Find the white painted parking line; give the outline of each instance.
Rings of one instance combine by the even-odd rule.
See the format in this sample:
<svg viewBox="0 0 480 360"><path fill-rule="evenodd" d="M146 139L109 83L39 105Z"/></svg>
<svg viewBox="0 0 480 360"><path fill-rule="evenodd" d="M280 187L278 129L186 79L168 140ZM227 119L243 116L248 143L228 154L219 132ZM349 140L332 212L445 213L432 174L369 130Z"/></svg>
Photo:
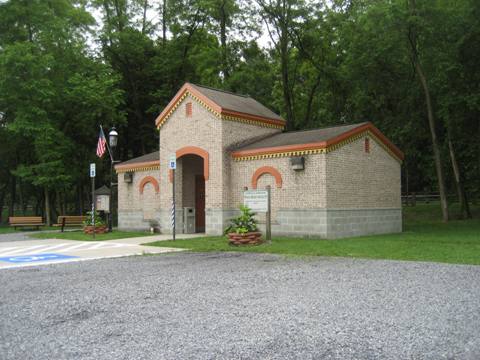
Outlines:
<svg viewBox="0 0 480 360"><path fill-rule="evenodd" d="M14 247L4 247L0 248L0 250L1 248L0 253L10 250L17 249L20 247L16 246Z"/></svg>
<svg viewBox="0 0 480 360"><path fill-rule="evenodd" d="M22 253L27 253L31 251L31 250L38 249L43 247L47 247L49 245L35 245L37 246L20 247L19 249L11 251L1 252L0 253L1 256L8 256L14 254Z"/></svg>
<svg viewBox="0 0 480 360"><path fill-rule="evenodd" d="M109 245L101 242L98 243L97 243L91 246L90 249L97 249L105 247L105 245Z"/></svg>
<svg viewBox="0 0 480 360"><path fill-rule="evenodd" d="M91 243L87 242L81 242L81 243L74 245L66 247L67 248L62 249L63 252L67 252L81 248L87 245L91 245ZM81 250L83 250L82 248Z"/></svg>
<svg viewBox="0 0 480 360"><path fill-rule="evenodd" d="M72 242L68 243L51 244L28 246L20 246L16 247L0 248L0 256L20 255L25 254L31 255L36 254L48 252L55 250L55 252L67 253L71 252L93 250L100 250L118 248L132 247L137 246L132 244L128 244L104 242L81 242L81 243L72 245Z"/></svg>
<svg viewBox="0 0 480 360"><path fill-rule="evenodd" d="M60 248L66 246L64 245L69 245L69 243L64 243L56 245L48 246L46 248L38 249L34 251L30 251L29 254L36 254L46 252L50 252L51 250Z"/></svg>

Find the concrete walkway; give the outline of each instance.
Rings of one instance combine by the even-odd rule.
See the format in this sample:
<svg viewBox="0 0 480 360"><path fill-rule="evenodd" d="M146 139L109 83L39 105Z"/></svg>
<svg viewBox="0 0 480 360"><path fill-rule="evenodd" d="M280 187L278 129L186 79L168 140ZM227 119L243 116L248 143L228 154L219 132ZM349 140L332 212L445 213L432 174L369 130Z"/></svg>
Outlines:
<svg viewBox="0 0 480 360"><path fill-rule="evenodd" d="M148 246L142 246L141 244L157 241L171 240L171 235L153 235L155 236L140 237L101 241L83 241L56 239L31 239L19 241L14 239L13 241L0 241L0 270L4 269L29 266L35 266L49 264L117 257L182 251L185 249L171 248L164 248ZM177 238L191 238L201 236L200 234L181 234ZM6 237L6 233L0 237Z"/></svg>

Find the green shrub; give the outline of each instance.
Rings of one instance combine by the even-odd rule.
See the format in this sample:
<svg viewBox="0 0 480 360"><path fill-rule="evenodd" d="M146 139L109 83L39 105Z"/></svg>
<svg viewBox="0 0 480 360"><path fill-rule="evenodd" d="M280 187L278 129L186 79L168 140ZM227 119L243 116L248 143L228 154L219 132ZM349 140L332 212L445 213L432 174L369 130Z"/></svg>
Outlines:
<svg viewBox="0 0 480 360"><path fill-rule="evenodd" d="M95 224L96 227L103 226L105 225L105 223L96 210L94 216L94 221L92 221L92 211L88 211L87 214L87 218L83 223L84 226L92 226Z"/></svg>
<svg viewBox="0 0 480 360"><path fill-rule="evenodd" d="M250 208L246 207L248 206L240 205L241 215L237 217L230 220L230 225L225 229L225 233L232 233L243 234L251 232L255 232L258 231L256 218L255 220L254 216L256 215Z"/></svg>

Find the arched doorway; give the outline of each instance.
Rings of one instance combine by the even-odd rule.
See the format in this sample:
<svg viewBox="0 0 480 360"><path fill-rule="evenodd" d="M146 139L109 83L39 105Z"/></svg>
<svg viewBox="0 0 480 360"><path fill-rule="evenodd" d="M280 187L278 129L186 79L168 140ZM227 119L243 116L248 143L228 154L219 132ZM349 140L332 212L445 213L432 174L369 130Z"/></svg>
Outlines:
<svg viewBox="0 0 480 360"><path fill-rule="evenodd" d="M205 232L205 190L204 159L200 156L193 154L186 154L178 158L176 162L181 162L182 174L182 207L190 207L195 209L195 233L201 233Z"/></svg>

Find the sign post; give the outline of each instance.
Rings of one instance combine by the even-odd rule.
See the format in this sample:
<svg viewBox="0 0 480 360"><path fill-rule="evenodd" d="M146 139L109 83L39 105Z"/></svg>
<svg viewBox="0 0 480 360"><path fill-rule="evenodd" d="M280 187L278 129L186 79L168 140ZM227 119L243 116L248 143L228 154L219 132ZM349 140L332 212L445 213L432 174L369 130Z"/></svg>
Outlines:
<svg viewBox="0 0 480 360"><path fill-rule="evenodd" d="M90 168L91 188L92 194L91 215L91 219L93 226L93 239L95 239L95 184L96 168L95 163L90 163Z"/></svg>
<svg viewBox="0 0 480 360"><path fill-rule="evenodd" d="M176 235L176 216L175 195L175 180L176 160L176 156L172 155L169 160L169 168L172 172L172 211L171 215L172 229L173 240L175 241Z"/></svg>
<svg viewBox="0 0 480 360"><path fill-rule="evenodd" d="M244 191L244 205L248 207L255 212L262 212L266 213L266 240L271 241L271 215L270 192L270 186L267 186L266 190L250 190Z"/></svg>
<svg viewBox="0 0 480 360"><path fill-rule="evenodd" d="M270 193L271 195L271 188L269 184L266 188L267 190L267 203L266 222L266 240L269 242L271 242L271 198Z"/></svg>

